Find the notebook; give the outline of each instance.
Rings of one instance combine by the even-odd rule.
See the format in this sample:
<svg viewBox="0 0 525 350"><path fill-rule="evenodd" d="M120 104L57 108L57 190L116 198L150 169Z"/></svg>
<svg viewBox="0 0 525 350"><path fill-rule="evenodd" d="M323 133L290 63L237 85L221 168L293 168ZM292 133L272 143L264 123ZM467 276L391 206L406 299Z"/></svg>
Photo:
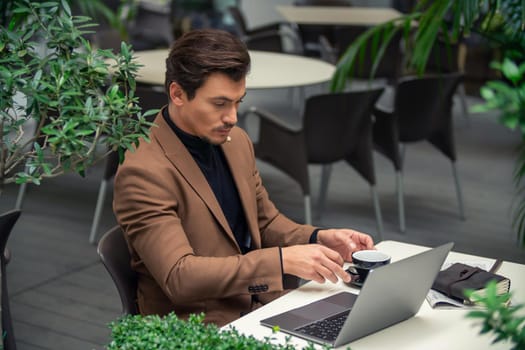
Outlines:
<svg viewBox="0 0 525 350"><path fill-rule="evenodd" d="M262 325L270 327L278 326L281 331L318 343L337 347L380 330L409 318L417 313L449 252L453 246L452 242L370 271L359 295L344 291L295 309L261 320Z"/></svg>

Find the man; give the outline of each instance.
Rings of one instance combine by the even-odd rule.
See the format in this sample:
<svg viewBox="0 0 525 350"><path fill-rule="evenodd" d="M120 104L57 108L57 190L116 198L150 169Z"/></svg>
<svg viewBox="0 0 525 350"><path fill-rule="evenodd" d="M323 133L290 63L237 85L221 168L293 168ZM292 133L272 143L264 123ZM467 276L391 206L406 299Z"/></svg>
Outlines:
<svg viewBox="0 0 525 350"><path fill-rule="evenodd" d="M374 248L370 236L347 229L317 229L313 226L296 224L279 212L269 198L257 170L252 144L246 133L236 126L238 107L246 93L245 80L250 64L250 58L244 44L230 33L216 30L199 30L187 33L175 42L166 61L167 68L165 85L169 98L168 106L163 108L155 120L156 127L152 128L149 142L142 141L135 152L128 152L116 176L114 191L114 210L119 223L125 232L132 254L132 265L138 274L138 305L142 314L165 314L172 311L184 319L191 313L205 312L207 321L221 326L280 295L287 287L288 277L335 282L340 278L347 282L351 279L343 268L343 263L350 260L354 250Z"/></svg>

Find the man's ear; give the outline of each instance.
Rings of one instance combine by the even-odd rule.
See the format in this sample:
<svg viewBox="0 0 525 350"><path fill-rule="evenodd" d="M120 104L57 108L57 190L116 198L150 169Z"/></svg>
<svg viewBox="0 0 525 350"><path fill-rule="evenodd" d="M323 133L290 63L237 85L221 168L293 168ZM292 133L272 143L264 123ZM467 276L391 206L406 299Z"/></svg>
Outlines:
<svg viewBox="0 0 525 350"><path fill-rule="evenodd" d="M184 91L180 85L176 82L171 82L171 83L169 87L169 95L170 99L174 105L179 106L183 105L185 100L187 100L186 95Z"/></svg>

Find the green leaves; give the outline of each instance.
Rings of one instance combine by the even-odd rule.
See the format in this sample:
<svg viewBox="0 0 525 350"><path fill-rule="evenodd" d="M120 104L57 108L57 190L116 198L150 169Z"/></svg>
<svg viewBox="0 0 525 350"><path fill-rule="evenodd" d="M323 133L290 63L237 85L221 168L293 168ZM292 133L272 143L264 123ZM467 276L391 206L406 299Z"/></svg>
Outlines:
<svg viewBox="0 0 525 350"><path fill-rule="evenodd" d="M151 124L142 117L139 101L134 95L137 66L133 59L133 51L127 43L122 43L122 52L116 54L106 50L93 50L83 36L92 25L88 17L73 17L67 0L47 1L16 0L8 27L0 27L0 122L3 132L0 144L1 162L0 184L32 182L39 183L42 178L59 175L66 171L75 171L82 175L86 169L105 156L95 152L102 145L107 149L130 149L143 137L147 139ZM18 171L25 164L25 170Z"/></svg>
<svg viewBox="0 0 525 350"><path fill-rule="evenodd" d="M284 344L274 344L271 338L267 338L263 341L257 339L252 336L241 335L236 329L221 330L212 324L203 324L204 314L196 315L191 315L187 321L178 319L174 312L162 317L156 315L140 316L142 315L126 316L110 324L112 340L106 350L143 350L166 349L205 350L236 350L295 350L294 346L289 343L289 337ZM310 344L302 349L306 350L315 350L314 346Z"/></svg>
<svg viewBox="0 0 525 350"><path fill-rule="evenodd" d="M514 305L508 306L511 295L507 293L502 295L498 295L497 290L497 283L491 280L486 287L486 295L479 295L474 291L470 290L466 292L467 297L483 307L467 313L467 317L481 321L481 327L480 334L493 333L494 335L493 343L504 341L510 341L513 345L512 350L525 349L525 318L520 311L525 305Z"/></svg>

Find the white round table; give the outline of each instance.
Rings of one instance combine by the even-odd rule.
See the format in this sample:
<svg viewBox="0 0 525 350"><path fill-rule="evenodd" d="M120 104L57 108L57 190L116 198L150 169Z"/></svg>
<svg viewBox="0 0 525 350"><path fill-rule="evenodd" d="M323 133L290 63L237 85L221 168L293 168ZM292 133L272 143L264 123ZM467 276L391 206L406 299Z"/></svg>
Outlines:
<svg viewBox="0 0 525 350"><path fill-rule="evenodd" d="M301 56L271 52L255 51L250 51L251 62L251 69L246 81L248 89L260 89L279 88L302 87L328 82L332 77L335 71L335 66L322 60L309 58ZM156 50L137 51L133 54L136 58L136 62L142 65L139 70L136 79L138 82L156 85L163 85L166 72L165 61L168 56L168 49L160 49Z"/></svg>

